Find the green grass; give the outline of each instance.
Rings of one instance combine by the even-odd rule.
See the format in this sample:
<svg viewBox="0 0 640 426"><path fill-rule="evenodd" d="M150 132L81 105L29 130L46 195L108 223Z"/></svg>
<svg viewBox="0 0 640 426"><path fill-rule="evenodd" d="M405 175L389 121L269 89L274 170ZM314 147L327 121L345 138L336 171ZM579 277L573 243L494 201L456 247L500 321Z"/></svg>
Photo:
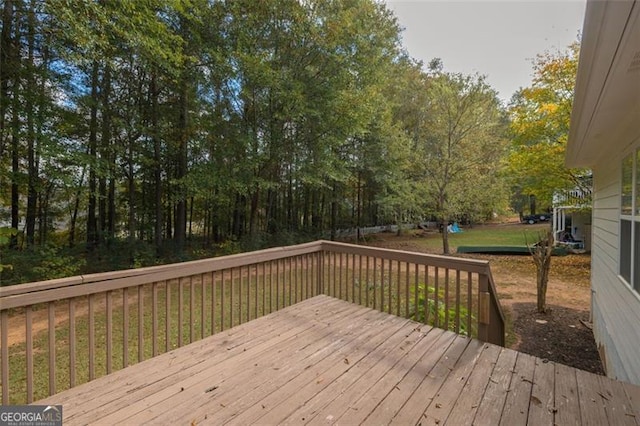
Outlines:
<svg viewBox="0 0 640 426"><path fill-rule="evenodd" d="M473 228L463 227L463 233L449 234L449 241L451 252L454 252L458 246L524 246L538 240L538 235L548 229L549 224L522 225L518 224L498 226L487 225ZM411 240L418 245L435 250L442 250L442 234L438 233L434 233L425 238L418 238Z"/></svg>

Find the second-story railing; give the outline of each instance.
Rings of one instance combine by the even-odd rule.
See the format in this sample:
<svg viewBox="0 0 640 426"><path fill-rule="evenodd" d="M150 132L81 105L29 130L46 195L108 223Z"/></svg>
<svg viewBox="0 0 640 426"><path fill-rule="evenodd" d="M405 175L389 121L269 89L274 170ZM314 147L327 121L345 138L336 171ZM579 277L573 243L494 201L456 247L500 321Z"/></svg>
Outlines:
<svg viewBox="0 0 640 426"><path fill-rule="evenodd" d="M310 243L184 263L88 275L0 288L0 361L2 404L29 403L141 361L278 310L319 294L324 294L504 346L504 319L497 297L488 262L321 241Z"/></svg>

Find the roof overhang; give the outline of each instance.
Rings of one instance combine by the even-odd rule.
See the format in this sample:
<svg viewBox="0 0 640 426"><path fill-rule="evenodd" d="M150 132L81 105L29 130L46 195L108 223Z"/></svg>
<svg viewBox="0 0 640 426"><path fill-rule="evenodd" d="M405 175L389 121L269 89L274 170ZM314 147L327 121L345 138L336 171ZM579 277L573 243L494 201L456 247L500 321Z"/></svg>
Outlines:
<svg viewBox="0 0 640 426"><path fill-rule="evenodd" d="M586 9L569 136L566 154L566 166L571 167L592 167L602 158L614 151L623 151L635 140L640 138L640 0L616 0L610 1L588 0Z"/></svg>

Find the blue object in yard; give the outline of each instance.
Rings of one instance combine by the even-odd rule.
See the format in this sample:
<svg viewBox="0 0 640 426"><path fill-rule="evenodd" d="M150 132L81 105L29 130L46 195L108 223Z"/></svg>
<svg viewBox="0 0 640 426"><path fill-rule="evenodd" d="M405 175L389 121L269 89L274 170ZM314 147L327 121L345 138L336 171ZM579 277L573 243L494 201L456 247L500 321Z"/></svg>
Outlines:
<svg viewBox="0 0 640 426"><path fill-rule="evenodd" d="M459 227L458 223L456 222L455 221L451 227L451 232L454 233L459 233L463 232Z"/></svg>

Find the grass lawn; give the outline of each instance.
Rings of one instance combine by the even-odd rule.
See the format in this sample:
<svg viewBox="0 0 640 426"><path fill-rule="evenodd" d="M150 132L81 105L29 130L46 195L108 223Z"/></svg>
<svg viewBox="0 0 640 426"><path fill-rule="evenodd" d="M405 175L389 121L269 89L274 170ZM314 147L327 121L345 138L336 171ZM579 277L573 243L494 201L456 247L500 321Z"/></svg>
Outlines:
<svg viewBox="0 0 640 426"><path fill-rule="evenodd" d="M538 240L538 235L548 229L550 225L544 223L531 225L517 224L499 226L489 225L477 226L472 228L464 227L462 233L449 234L449 241L451 252L454 252L458 246L524 246ZM432 233L425 237L419 238L415 238L412 242L425 248L432 249L433 251L442 250L442 234L438 233Z"/></svg>

